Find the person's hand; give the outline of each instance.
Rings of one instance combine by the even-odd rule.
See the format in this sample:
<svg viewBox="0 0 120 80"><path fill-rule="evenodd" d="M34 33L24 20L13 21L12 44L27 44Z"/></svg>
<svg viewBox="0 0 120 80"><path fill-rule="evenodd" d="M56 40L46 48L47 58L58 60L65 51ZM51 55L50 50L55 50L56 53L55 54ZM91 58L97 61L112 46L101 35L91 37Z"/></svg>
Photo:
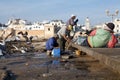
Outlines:
<svg viewBox="0 0 120 80"><path fill-rule="evenodd" d="M71 39L67 39L67 42L70 43L71 41Z"/></svg>
<svg viewBox="0 0 120 80"><path fill-rule="evenodd" d="M78 22L79 20L77 18L75 22Z"/></svg>
<svg viewBox="0 0 120 80"><path fill-rule="evenodd" d="M76 25L79 20L77 18L74 23Z"/></svg>

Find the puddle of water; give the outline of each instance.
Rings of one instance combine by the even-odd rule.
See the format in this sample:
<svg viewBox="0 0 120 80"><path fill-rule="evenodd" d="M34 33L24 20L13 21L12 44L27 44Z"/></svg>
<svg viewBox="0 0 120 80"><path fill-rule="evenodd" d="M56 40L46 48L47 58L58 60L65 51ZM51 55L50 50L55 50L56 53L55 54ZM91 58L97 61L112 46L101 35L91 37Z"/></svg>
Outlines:
<svg viewBox="0 0 120 80"><path fill-rule="evenodd" d="M51 69L55 69L59 67L60 65L60 61L58 60L52 60L48 61L42 64L34 64L29 67L34 68L40 68L41 67L46 68L46 73L49 73L50 68Z"/></svg>
<svg viewBox="0 0 120 80"><path fill-rule="evenodd" d="M32 58L47 58L48 57L45 53L41 53L39 54L34 54L36 55Z"/></svg>
<svg viewBox="0 0 120 80"><path fill-rule="evenodd" d="M0 59L5 59L5 56L1 56L0 54Z"/></svg>
<svg viewBox="0 0 120 80"><path fill-rule="evenodd" d="M52 63L54 65L59 65L60 63L60 61L58 60L53 60Z"/></svg>
<svg viewBox="0 0 120 80"><path fill-rule="evenodd" d="M60 63L60 61L58 60L50 60L52 61L48 61L42 64L36 64L31 66L34 67L42 67L49 66L53 65L53 66L61 64Z"/></svg>
<svg viewBox="0 0 120 80"><path fill-rule="evenodd" d="M24 61L20 61L22 62L16 62L8 63L8 65L13 65L22 64L26 62Z"/></svg>
<svg viewBox="0 0 120 80"><path fill-rule="evenodd" d="M46 75L47 77L50 71L49 70L54 66L59 64L59 61L55 60L50 60L52 61L48 61L42 64L37 64L31 65L31 68L38 68L42 67L46 68L46 70L44 74L43 73L44 78ZM52 67L52 65L53 65L53 66Z"/></svg>
<svg viewBox="0 0 120 80"><path fill-rule="evenodd" d="M52 71L56 71L54 70L58 71L65 70L76 71L80 71L82 73L83 72L87 73L85 72L89 72L88 68L89 66L87 64L83 63L76 62L72 62L66 61L68 62L62 62L59 60L52 60L48 61L42 64L35 64L30 66L33 68L40 68L41 67L46 68L45 74L46 73L50 73Z"/></svg>

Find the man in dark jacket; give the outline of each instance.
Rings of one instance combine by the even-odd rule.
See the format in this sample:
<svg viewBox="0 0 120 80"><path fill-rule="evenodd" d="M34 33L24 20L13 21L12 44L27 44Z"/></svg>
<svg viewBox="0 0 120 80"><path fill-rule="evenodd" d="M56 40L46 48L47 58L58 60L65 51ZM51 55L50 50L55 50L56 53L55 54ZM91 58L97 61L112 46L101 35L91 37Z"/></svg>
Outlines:
<svg viewBox="0 0 120 80"><path fill-rule="evenodd" d="M47 40L46 45L47 55L51 55L51 53L54 48L54 47L58 47L57 38L58 40L58 35L56 33L55 35Z"/></svg>

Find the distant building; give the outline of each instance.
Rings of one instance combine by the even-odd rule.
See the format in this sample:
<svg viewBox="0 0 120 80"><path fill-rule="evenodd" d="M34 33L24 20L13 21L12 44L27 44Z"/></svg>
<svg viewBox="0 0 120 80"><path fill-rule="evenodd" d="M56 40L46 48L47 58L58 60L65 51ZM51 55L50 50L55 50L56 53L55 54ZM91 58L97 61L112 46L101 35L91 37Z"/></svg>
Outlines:
<svg viewBox="0 0 120 80"><path fill-rule="evenodd" d="M115 35L116 34L120 33L120 19L115 19L113 22L115 26L114 31ZM97 28L104 28L105 23L98 25L94 26Z"/></svg>
<svg viewBox="0 0 120 80"><path fill-rule="evenodd" d="M0 23L0 30L4 29L8 26L7 25Z"/></svg>
<svg viewBox="0 0 120 80"><path fill-rule="evenodd" d="M49 38L53 36L55 32L55 27L53 25L47 24L45 26L44 32L44 36L46 39Z"/></svg>
<svg viewBox="0 0 120 80"><path fill-rule="evenodd" d="M41 29L41 25L40 25L36 23L32 24L33 23L26 21L28 20L16 19L11 19L13 20L9 20L7 24L8 26L8 28L14 28L16 30L40 30Z"/></svg>
<svg viewBox="0 0 120 80"><path fill-rule="evenodd" d="M90 30L91 29L90 26L90 21L88 17L87 17L85 21L85 26L86 30Z"/></svg>
<svg viewBox="0 0 120 80"><path fill-rule="evenodd" d="M115 24L115 27L114 32L116 33L120 33L120 19L115 19L113 23Z"/></svg>
<svg viewBox="0 0 120 80"><path fill-rule="evenodd" d="M67 25L61 20L53 20L49 23L52 25L57 27L61 27Z"/></svg>
<svg viewBox="0 0 120 80"><path fill-rule="evenodd" d="M33 23L26 21L28 20L16 19L12 19L8 21L7 25L8 27L6 28L12 28L16 30L16 36L18 32L23 31L21 32L26 32L27 30L29 38L31 36L37 36L39 38L47 38L45 39L52 37L54 34L55 33L57 32L59 28L57 27L61 27L65 25L63 21L62 23L62 20L53 20L49 22L45 23L46 22L36 22L32 24Z"/></svg>

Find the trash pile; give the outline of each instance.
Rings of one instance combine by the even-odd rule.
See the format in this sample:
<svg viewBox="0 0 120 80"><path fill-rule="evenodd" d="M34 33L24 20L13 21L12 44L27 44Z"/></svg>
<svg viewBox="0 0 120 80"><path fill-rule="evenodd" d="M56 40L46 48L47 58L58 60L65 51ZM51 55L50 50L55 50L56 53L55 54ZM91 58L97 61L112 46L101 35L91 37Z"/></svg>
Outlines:
<svg viewBox="0 0 120 80"><path fill-rule="evenodd" d="M85 33L83 32L77 31L79 32L76 32L72 40L73 43L80 45L87 37Z"/></svg>
<svg viewBox="0 0 120 80"><path fill-rule="evenodd" d="M23 53L30 52L34 51L34 45L33 47L32 43L20 41L13 42L15 41L8 41L10 42L6 42L6 51L9 55L10 54L18 52Z"/></svg>

